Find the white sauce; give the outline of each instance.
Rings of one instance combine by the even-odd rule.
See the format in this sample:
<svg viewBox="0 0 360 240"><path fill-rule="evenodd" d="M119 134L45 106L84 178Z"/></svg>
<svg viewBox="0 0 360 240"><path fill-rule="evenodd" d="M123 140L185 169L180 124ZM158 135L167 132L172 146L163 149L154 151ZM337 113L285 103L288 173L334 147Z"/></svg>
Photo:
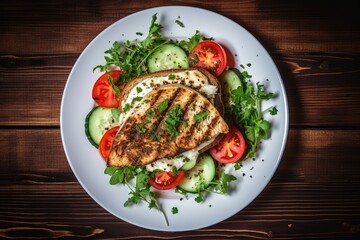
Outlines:
<svg viewBox="0 0 360 240"><path fill-rule="evenodd" d="M146 165L146 170L151 172L152 171L156 170L171 171L174 166L178 169L179 169L186 163L185 159L195 160L198 158L199 154L199 150L200 150L204 147L210 144L215 140L216 136L215 136L208 141L207 141L201 144L197 147L194 149L188 151L181 154L181 156L170 159L165 158L157 160L152 163Z"/></svg>

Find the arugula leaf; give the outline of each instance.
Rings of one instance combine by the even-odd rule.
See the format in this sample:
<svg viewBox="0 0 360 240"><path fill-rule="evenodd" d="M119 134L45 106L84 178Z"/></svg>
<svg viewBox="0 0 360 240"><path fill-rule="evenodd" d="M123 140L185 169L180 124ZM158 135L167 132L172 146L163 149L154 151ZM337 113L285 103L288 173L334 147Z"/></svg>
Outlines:
<svg viewBox="0 0 360 240"><path fill-rule="evenodd" d="M225 171L226 170L222 169L220 175L220 177L213 182L211 183L212 187L212 189L216 192L224 194L228 194L229 192L229 183L238 179L233 175L225 173Z"/></svg>
<svg viewBox="0 0 360 240"><path fill-rule="evenodd" d="M163 210L159 206L155 197L155 193L151 191L150 186L148 182L151 177L151 173L146 171L145 167L134 166L130 167L126 167L122 168L118 167L107 167L104 171L105 174L111 175L110 181L110 185L121 184L127 185L130 190L130 196L124 204L125 207L128 207L134 204L137 204L142 201L147 203L149 208L150 209L154 208L161 212L168 226L169 224L168 220ZM136 177L136 182L134 187L129 184L129 181Z"/></svg>
<svg viewBox="0 0 360 240"><path fill-rule="evenodd" d="M250 81L251 76L247 71L243 71L240 76L242 83L239 87L231 92L231 102L232 100L231 108L226 111L227 118L232 119L238 127L244 131L250 147L246 155L243 159L254 156L261 139L268 139L270 136L271 123L263 118L264 113L261 108L261 103L274 97L274 93L266 92L264 85L263 85L258 82L256 84L256 89ZM267 110L273 115L277 113L276 107L272 107Z"/></svg>
<svg viewBox="0 0 360 240"><path fill-rule="evenodd" d="M127 41L123 42L115 41L110 49L105 52L105 64L96 66L93 70L99 69L100 71L104 72L114 66L118 66L125 73L120 75L117 84L120 84L124 82L127 82L133 78L139 76L143 74L148 73L146 63L147 59L156 48L165 43L170 41L163 38L161 34L161 29L163 28L160 24L156 23L157 17L156 13L152 17L152 19L147 37L142 41Z"/></svg>
<svg viewBox="0 0 360 240"><path fill-rule="evenodd" d="M188 39L188 41L184 40L183 40L179 42L179 46L182 47L188 54L200 41L205 39L205 37L197 30L193 36Z"/></svg>
<svg viewBox="0 0 360 240"><path fill-rule="evenodd" d="M117 85L115 83L113 79L109 74L108 76L108 80L112 88L115 92L116 96L119 97L121 93L121 91Z"/></svg>

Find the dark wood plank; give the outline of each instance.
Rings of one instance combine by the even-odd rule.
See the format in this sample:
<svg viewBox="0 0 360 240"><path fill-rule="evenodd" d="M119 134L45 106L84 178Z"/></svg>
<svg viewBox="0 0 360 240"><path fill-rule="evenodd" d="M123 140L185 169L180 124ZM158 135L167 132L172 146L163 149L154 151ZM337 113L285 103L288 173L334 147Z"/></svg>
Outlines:
<svg viewBox="0 0 360 240"><path fill-rule="evenodd" d="M0 221L2 230L0 237L6 237L15 236L19 238L27 236L48 237L89 237L93 236L97 238L139 238L143 239L161 237L192 238L196 236L201 239L249 238L254 239L267 239L271 237L277 239L298 238L296 239L314 238L327 239L335 237L342 239L359 236L357 223L360 216L360 194L352 190L359 187L359 183L333 183L330 187L326 184L296 183L292 182L270 183L263 193L245 209L227 220L207 228L189 232L175 233L158 232L144 229L131 225L115 217L103 209L92 200L76 182L66 181L67 182L35 182L25 184L21 183L9 186L1 185L0 190L1 198L0 210L2 217Z"/></svg>
<svg viewBox="0 0 360 240"><path fill-rule="evenodd" d="M313 52L345 52L349 53L360 52L359 42L360 23L357 16L356 7L356 1L349 1L345 4L333 1L319 1L314 4L303 0L301 4L295 3L289 3L282 1L278 3L266 3L255 1L244 1L240 3L229 1L211 1L204 4L189 0L180 2L173 1L170 5L186 5L200 7L218 12L232 19L245 27L263 42L267 49L285 53L290 51ZM149 2L133 1L120 4L116 1L108 1L104 2L96 1L75 2L67 0L59 2L51 1L46 2L38 1L33 2L21 1L3 2L0 6L0 16L8 16L0 22L1 31L5 33L0 39L0 54L45 54L49 52L58 53L66 53L81 52L91 39L112 23L134 12L157 6L169 5L167 1L153 1ZM305 35L307 41L303 41ZM31 45L27 44L31 39Z"/></svg>

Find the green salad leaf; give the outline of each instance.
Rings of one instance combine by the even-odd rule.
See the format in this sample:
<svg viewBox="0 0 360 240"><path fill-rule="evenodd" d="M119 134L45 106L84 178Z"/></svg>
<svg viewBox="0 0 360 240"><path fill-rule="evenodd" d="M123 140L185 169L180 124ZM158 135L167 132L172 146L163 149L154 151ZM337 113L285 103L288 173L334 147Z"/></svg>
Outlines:
<svg viewBox="0 0 360 240"><path fill-rule="evenodd" d="M240 77L242 84L236 89L231 92L231 102L232 100L231 108L227 110L227 118L232 119L238 127L244 131L250 148L247 153L243 158L244 159L254 156L261 140L270 138L271 123L267 120L265 120L263 116L266 111L262 111L261 103L274 97L274 93L266 92L264 85L257 82L255 87L250 80L251 76L247 71L243 71ZM266 110L269 111L271 115L275 115L278 111L276 107L272 107Z"/></svg>

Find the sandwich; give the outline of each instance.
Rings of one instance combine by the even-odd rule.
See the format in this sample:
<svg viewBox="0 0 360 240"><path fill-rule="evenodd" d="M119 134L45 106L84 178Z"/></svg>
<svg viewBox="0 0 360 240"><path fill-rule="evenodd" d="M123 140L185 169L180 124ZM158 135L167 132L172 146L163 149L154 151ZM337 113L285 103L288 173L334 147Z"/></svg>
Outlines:
<svg viewBox="0 0 360 240"><path fill-rule="evenodd" d="M178 169L187 159L196 159L198 155L216 145L230 129L222 117L223 107L219 96L220 86L216 78L204 69L187 69L185 70L168 70L142 76L131 81L122 92L122 108L120 128L113 141L108 160L107 165L113 167L145 166L150 171L159 168L160 163L162 170L170 170L175 165ZM125 108L131 104L131 108Z"/></svg>

